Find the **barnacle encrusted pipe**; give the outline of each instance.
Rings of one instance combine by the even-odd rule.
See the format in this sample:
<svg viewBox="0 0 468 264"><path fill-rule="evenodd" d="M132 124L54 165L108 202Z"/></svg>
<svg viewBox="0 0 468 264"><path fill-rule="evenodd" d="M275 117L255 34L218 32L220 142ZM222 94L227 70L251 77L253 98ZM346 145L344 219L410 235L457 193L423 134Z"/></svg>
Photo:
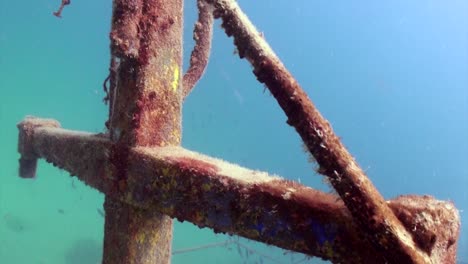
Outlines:
<svg viewBox="0 0 468 264"><path fill-rule="evenodd" d="M294 78L285 67L234 0L206 0L215 6L214 18L221 18L223 27L227 35L234 37L234 42L241 58L246 58L252 65L258 80L266 85L288 117L287 123L295 128L320 167L319 172L327 176L335 189L341 197L350 211L354 219L365 232L366 237L374 243L392 263L430 263L428 256L417 247L408 233L390 209L383 198L334 133L329 123L324 119Z"/></svg>
<svg viewBox="0 0 468 264"><path fill-rule="evenodd" d="M110 35L112 60L111 65L109 100L109 119L106 125L109 129L110 140L115 143L108 153L107 158L111 164L107 172L116 180L108 191L104 205L106 211L103 264L170 263L172 232L172 219L158 211L149 211L134 207L115 198L111 193L122 193L126 191L131 176L128 172L129 156L131 147L142 146L149 147L179 145L181 134L181 93L183 0L166 1L162 0L114 0L113 5L112 27Z"/></svg>
<svg viewBox="0 0 468 264"><path fill-rule="evenodd" d="M182 221L189 221L200 227L208 227L215 231L238 235L290 250L330 260L334 263L358 264L363 263L386 263L383 254L372 247L370 241L361 239L362 230L357 226L340 198L264 172L251 170L178 147L134 147L128 149L126 179L116 178L113 172L115 164L109 157L117 145L105 134L96 134L60 129L57 121L28 117L18 125L20 132L20 152L24 157L42 158L78 177L82 181L106 195L106 207L113 207L125 223L132 220L130 215L156 215L161 212ZM456 259L456 242L460 231L459 213L451 202L438 201L428 196L403 196L386 202L411 234L420 248L429 254L435 264L454 264ZM142 242L152 239L150 233L155 230L154 221L143 221L147 232L135 238ZM128 211L122 211L109 200L126 202ZM129 229L125 226L120 226L121 230L132 231L128 236L134 236L136 229ZM114 186L126 186L120 191L116 191ZM126 251L114 253L119 256L125 255Z"/></svg>
<svg viewBox="0 0 468 264"><path fill-rule="evenodd" d="M198 19L194 27L193 37L195 44L191 54L189 67L183 78L183 97L187 96L202 76L207 66L211 49L211 45L213 26L213 9L212 5L208 4L203 0L197 0L198 14Z"/></svg>

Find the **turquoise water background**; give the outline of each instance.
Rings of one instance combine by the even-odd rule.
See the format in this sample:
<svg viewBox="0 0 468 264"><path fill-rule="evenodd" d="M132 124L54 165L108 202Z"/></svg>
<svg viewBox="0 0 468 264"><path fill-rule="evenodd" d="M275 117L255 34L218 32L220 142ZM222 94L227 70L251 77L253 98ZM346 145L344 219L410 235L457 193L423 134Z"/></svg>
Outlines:
<svg viewBox="0 0 468 264"><path fill-rule="evenodd" d="M263 0L253 1L241 0L240 5L309 95L377 187L387 199L403 194L429 194L443 200L452 200L460 211L462 226L458 253L460 261L468 261L468 98L468 1L361 1ZM103 104L102 82L108 74L111 1L74 0L65 9L61 20L51 14L60 5L60 0L14 1L0 0L0 263L55 264L98 263L100 259L104 220L98 211L102 209L103 195L43 161L39 163L36 180L24 180L17 176L18 161L16 124L27 115L58 119L64 128L94 132L103 132L108 107ZM286 118L272 96L256 80L249 65L234 54L232 39L227 38L217 22L215 28L212 54L206 74L186 101L183 112L183 147L249 167L274 173L321 190L330 191L320 176L312 172L316 165L308 162L296 132L285 123ZM215 247L173 256L173 263L259 263L278 263L254 253L248 256L234 244L229 247ZM175 223L173 250L225 241L228 237L185 223ZM302 255L286 254L281 250L240 239L242 243L283 263L291 263L303 259ZM192 45L192 29L196 16L195 1L186 1L184 48L186 66ZM317 259L306 263L321 263Z"/></svg>

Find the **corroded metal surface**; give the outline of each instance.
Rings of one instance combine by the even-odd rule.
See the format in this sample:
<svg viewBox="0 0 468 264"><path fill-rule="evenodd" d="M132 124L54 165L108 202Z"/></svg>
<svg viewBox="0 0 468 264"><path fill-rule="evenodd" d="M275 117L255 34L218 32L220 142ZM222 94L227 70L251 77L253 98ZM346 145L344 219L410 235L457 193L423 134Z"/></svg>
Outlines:
<svg viewBox="0 0 468 264"><path fill-rule="evenodd" d="M335 263L384 263L383 254L375 250L362 236L362 231L355 223L338 196L324 193L288 180L261 172L251 170L178 147L139 147L129 148L126 171L125 189L117 192L114 187L119 180L112 175L112 163L109 159L109 152L115 144L102 135L74 132L51 126L47 127L48 120L42 128L38 119L27 119L20 124L20 128L28 128L30 137L25 139L32 147L28 149L40 157L78 176L81 180L104 193L110 198L124 202L140 210L149 212L161 212L182 221L189 221L201 227L208 227L215 231L238 235L291 250L332 260ZM387 203L409 232L435 263L453 263L456 253L456 243L460 227L458 211L450 202L439 201L427 196L402 196ZM34 127L27 124L33 121Z"/></svg>
<svg viewBox="0 0 468 264"><path fill-rule="evenodd" d="M401 224L385 202L383 197L368 178L334 132L328 121L322 116L295 79L283 64L234 0L206 0L215 6L215 17L222 19L222 26L228 36L232 36L240 57L248 60L254 68L253 72L259 81L267 86L287 116L287 123L295 128L307 148L319 165L318 172L326 176L345 204L356 222L364 230L363 235L371 241L376 250L381 251L389 262L408 263L430 263L429 256L414 243L410 235Z"/></svg>
<svg viewBox="0 0 468 264"><path fill-rule="evenodd" d="M113 179L107 187L113 194L126 193L127 183L132 175L128 175L129 151L132 146L164 146L179 145L181 138L181 90L183 4L182 0L167 1L159 0L114 0L113 7L112 27L110 35L112 55L109 94L109 119L106 123L109 130L109 137L114 144L107 150L105 158L108 163L105 174ZM148 211L133 207L111 196L106 196L104 207L106 211L103 263L115 264L148 263L170 263L172 232L172 219L158 211Z"/></svg>
<svg viewBox="0 0 468 264"><path fill-rule="evenodd" d="M109 104L108 134L93 134L65 130L55 121L29 117L19 124L20 177L35 178L37 158L42 158L69 172L106 195L104 207L106 211L103 263L121 264L144 263L169 263L172 237L172 217L220 232L235 234L299 252L328 259L336 263L455 263L460 221L458 212L452 203L440 201L428 196L402 196L390 201L385 201L298 84L233 0L198 0L200 15L194 34L197 43L185 81L188 87L181 87L182 39L182 0L114 0L111 34L111 61L110 74L105 83L106 100ZM181 101L202 74L208 59L212 21L211 10L216 18L221 18L227 34L232 35L240 56L249 60L259 81L266 84L288 117L288 124L294 127L319 165L318 172L327 176L340 197L320 192L296 183L189 151L179 147L181 139ZM71 1L62 1L62 8Z"/></svg>

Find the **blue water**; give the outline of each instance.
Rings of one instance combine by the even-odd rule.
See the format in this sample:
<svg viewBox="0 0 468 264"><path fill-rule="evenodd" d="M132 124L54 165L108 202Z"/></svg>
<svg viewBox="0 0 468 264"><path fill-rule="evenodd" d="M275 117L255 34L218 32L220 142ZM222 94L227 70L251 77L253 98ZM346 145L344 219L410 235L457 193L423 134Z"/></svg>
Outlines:
<svg viewBox="0 0 468 264"><path fill-rule="evenodd" d="M293 1L241 0L240 4L308 94L383 195L389 199L401 194L429 194L443 200L452 200L460 210L462 225L458 254L460 261L468 262L468 226L466 221L468 206L468 31L468 1L344 1L340 2L301 0ZM94 1L74 0L64 11L62 20L50 15L59 5L60 0L14 1L0 0L0 263L74 264L99 262L103 235L103 219L98 210L102 209L103 195L43 161L39 163L37 180L26 180L17 178L17 124L26 114L57 119L65 128L95 132L103 131L108 108L102 103L103 93L101 85L108 72L111 1ZM216 22L212 54L206 74L184 104L183 144L186 148L296 180L318 189L329 191L319 175L313 173L314 164L308 162L296 132L285 123L286 118L272 96L255 79L248 64L233 54L232 39L227 38ZM302 255L286 254L281 250L240 239L238 243L173 255L173 263L277 263L261 254L285 263L293 263L303 259ZM201 230L188 223L175 223L173 250L189 248L230 239L206 229ZM186 3L185 32L185 66L193 43L191 29L196 16L194 0ZM246 249L239 245L245 245L259 252L246 257ZM306 263L320 263L314 259Z"/></svg>

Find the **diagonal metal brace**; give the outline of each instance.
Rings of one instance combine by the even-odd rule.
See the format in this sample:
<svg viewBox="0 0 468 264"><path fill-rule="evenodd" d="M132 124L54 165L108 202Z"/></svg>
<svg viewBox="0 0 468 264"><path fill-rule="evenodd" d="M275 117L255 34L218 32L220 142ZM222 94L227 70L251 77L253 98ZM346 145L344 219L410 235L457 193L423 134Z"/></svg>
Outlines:
<svg viewBox="0 0 468 264"><path fill-rule="evenodd" d="M35 175L35 166L29 166L38 158L43 158L60 168L65 169L87 184L108 196L140 210L160 212L182 221L189 221L200 227L207 227L219 232L238 235L290 250L320 257L338 263L385 263L381 253L376 252L366 239L361 239L362 233L338 196L318 191L295 182L265 173L248 169L175 146L167 147L134 147L128 149L126 164L125 178L115 177L116 162L113 157L116 146L105 134L94 134L61 129L57 121L28 117L17 125L20 131L19 150L21 154L20 170L22 178ZM460 225L458 212L451 202L438 201L428 196L402 196L387 203L412 236L420 248L426 252L434 263L455 263L456 246Z"/></svg>

